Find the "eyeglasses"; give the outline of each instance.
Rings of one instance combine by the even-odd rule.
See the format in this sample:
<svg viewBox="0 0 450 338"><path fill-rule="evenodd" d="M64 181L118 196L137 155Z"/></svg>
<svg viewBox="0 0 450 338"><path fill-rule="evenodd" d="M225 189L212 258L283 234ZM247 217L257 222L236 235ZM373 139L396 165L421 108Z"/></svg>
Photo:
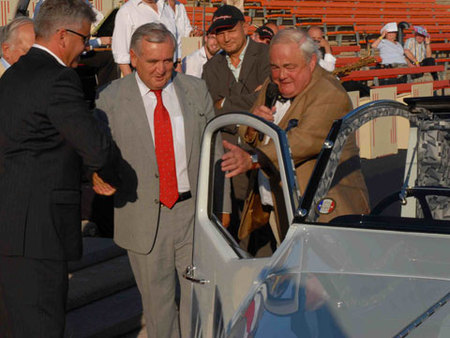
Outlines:
<svg viewBox="0 0 450 338"><path fill-rule="evenodd" d="M83 41L86 47L89 43L90 37L90 35L85 36L85 35L82 34L72 30L66 28L65 30L82 38L83 38Z"/></svg>

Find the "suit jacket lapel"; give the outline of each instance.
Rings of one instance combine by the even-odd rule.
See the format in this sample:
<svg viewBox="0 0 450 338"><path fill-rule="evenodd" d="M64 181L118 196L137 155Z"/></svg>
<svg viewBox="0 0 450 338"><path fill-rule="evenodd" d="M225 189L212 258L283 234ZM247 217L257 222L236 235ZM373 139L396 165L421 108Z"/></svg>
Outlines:
<svg viewBox="0 0 450 338"><path fill-rule="evenodd" d="M257 60L257 55L255 54L255 50L254 48L256 43L252 41L249 37L249 43L247 47L246 53L242 62L241 71L240 70L239 78L242 83L245 83L247 78L253 71L253 65Z"/></svg>
<svg viewBox="0 0 450 338"><path fill-rule="evenodd" d="M135 73L133 73L123 80L122 93L121 92L123 99L121 101L123 105L121 111L129 115L129 119L134 125L133 133L134 131L142 141L147 154L155 167L157 167L155 152L155 149L151 132L143 101L135 77Z"/></svg>
<svg viewBox="0 0 450 338"><path fill-rule="evenodd" d="M188 167L192 151L193 141L193 135L196 135L196 128L198 128L194 118L194 103L191 99L186 85L183 86L179 77L177 77L175 72L173 78L173 83L178 99L183 117L184 122L186 154Z"/></svg>

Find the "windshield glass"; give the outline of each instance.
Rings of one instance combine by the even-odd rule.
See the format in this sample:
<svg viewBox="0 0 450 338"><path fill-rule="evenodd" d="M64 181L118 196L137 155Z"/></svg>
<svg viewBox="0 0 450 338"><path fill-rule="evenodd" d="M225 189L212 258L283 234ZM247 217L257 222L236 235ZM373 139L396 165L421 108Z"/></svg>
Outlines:
<svg viewBox="0 0 450 338"><path fill-rule="evenodd" d="M407 219L416 224L416 219L427 219L431 225L441 226L443 220L450 220L449 194L449 141L447 137L450 123L437 117L423 119L406 111L406 105L401 115L395 107L390 109L385 108L362 114L362 118L344 119L335 137L327 140L330 150L324 149L319 157L314 174L322 173L316 177L316 182L310 182L306 192L314 195L309 206L308 221L328 223L351 224L357 223L362 226L363 221L378 222L398 222L398 218Z"/></svg>

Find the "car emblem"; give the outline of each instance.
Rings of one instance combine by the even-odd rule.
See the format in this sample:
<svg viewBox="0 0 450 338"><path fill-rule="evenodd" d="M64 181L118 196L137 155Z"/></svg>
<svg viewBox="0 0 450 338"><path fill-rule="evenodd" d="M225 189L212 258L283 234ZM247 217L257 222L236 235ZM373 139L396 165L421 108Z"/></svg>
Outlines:
<svg viewBox="0 0 450 338"><path fill-rule="evenodd" d="M328 214L332 213L335 209L336 207L336 203L333 199L329 198L325 198L321 200L320 200L317 205L317 210L316 210L318 214Z"/></svg>

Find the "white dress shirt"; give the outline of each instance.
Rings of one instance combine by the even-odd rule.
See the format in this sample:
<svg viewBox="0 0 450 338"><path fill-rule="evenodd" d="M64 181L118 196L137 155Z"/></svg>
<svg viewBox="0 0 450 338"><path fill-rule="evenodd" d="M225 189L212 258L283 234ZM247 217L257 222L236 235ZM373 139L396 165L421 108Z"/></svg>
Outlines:
<svg viewBox="0 0 450 338"><path fill-rule="evenodd" d="M184 4L181 3L177 1L175 3L175 20L178 34L180 37L189 37L190 33L193 29L186 11Z"/></svg>
<svg viewBox="0 0 450 338"><path fill-rule="evenodd" d="M190 54L184 58L183 57L182 66L183 72L186 74L201 78L203 70L203 65L208 61L205 49L205 46L204 46Z"/></svg>
<svg viewBox="0 0 450 338"><path fill-rule="evenodd" d="M131 39L132 35L137 28L146 23L155 22L163 23L170 32L174 35L177 40L178 46L176 53L175 58L179 55L180 41L180 37L178 36L175 21L175 14L169 4L162 0L158 0L157 3L158 12L155 11L148 5L141 0L130 0L120 7L115 19L115 25L112 40L112 51L115 62L119 64L130 64L130 56L129 52Z"/></svg>
<svg viewBox="0 0 450 338"><path fill-rule="evenodd" d="M258 170L258 175L259 191L262 205L266 205L273 206L273 202L270 185L269 179L263 174L262 170ZM288 110L291 104L291 100L287 100L287 101L283 103L277 100L275 107L276 107L276 111L274 115L274 119L273 123L278 125ZM269 142L269 137L265 135L264 144L266 144Z"/></svg>
<svg viewBox="0 0 450 338"><path fill-rule="evenodd" d="M333 72L335 68L336 59L332 54L326 53L324 56L324 58L319 60L319 65L324 69L330 72Z"/></svg>
<svg viewBox="0 0 450 338"><path fill-rule="evenodd" d="M184 120L180 105L172 81L169 81L162 91L162 97L163 103L169 114L171 122L175 159L178 189L179 193L190 191L190 187L187 168L187 160L185 142L186 144L184 124ZM155 95L144 83L136 72L135 74L138 86L143 100L146 113L153 141L154 143L154 112L157 103L157 99Z"/></svg>

